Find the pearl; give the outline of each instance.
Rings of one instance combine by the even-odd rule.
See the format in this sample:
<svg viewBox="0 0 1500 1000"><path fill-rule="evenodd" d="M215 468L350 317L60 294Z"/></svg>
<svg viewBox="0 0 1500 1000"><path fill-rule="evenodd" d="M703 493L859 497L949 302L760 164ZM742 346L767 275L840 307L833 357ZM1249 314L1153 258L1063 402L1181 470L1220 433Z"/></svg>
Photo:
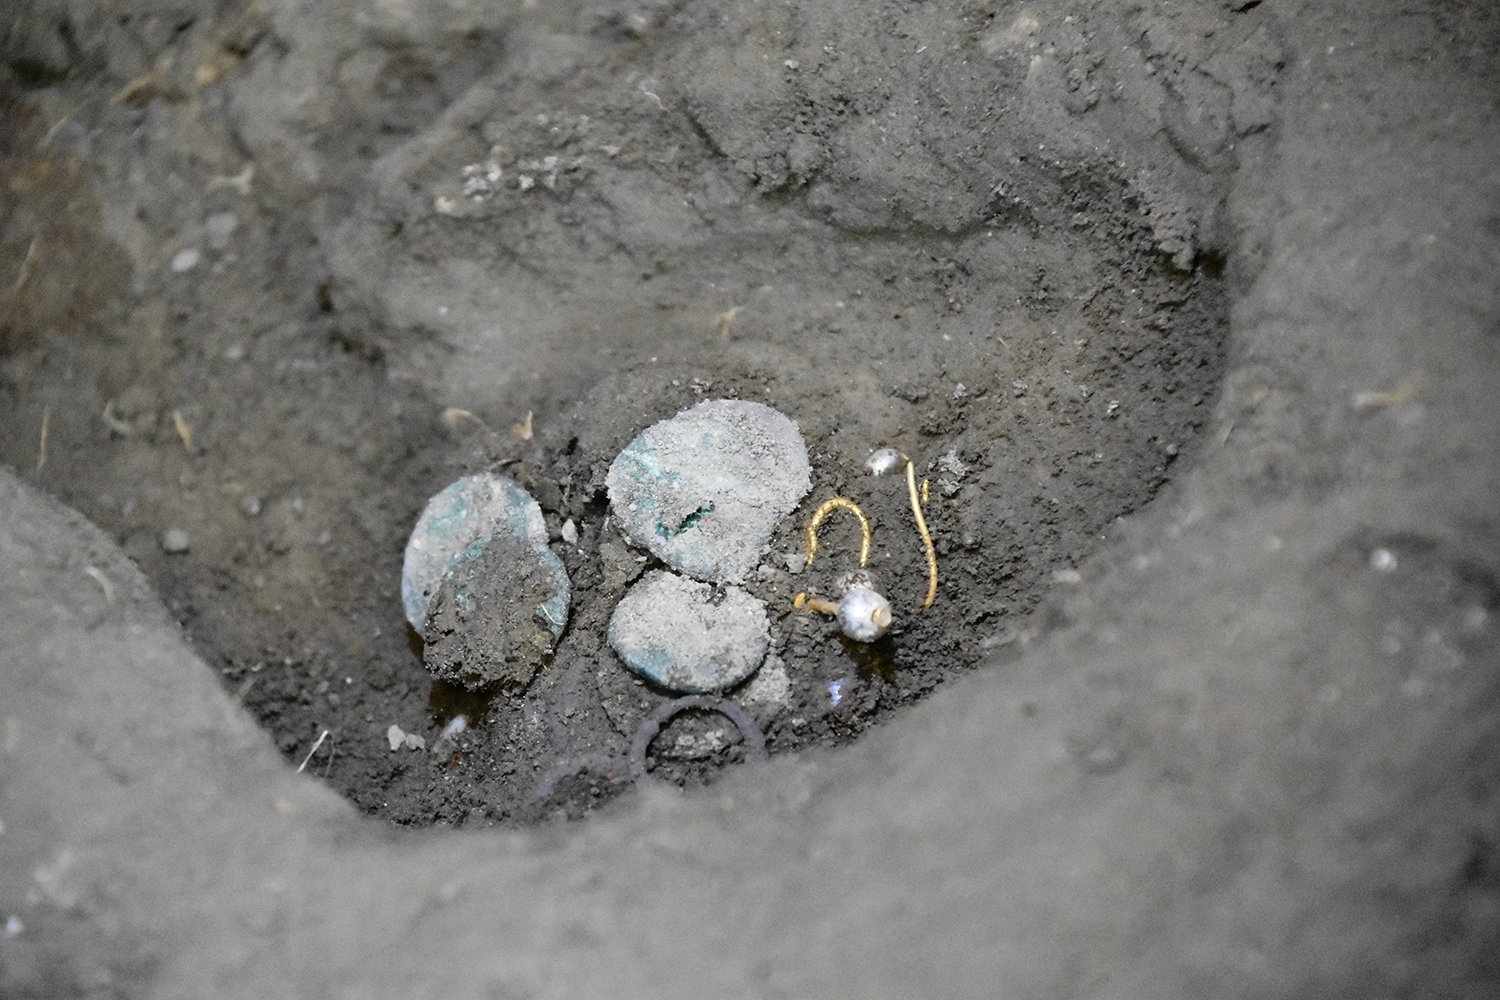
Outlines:
<svg viewBox="0 0 1500 1000"><path fill-rule="evenodd" d="M897 450L890 447L884 447L877 450L870 455L865 464L865 471L870 475L879 476L892 471L899 467L903 461L903 455Z"/></svg>
<svg viewBox="0 0 1500 1000"><path fill-rule="evenodd" d="M846 636L859 642L872 642L885 633L892 621L891 607L886 598L867 586L857 585L848 588L837 606L837 616L841 629Z"/></svg>

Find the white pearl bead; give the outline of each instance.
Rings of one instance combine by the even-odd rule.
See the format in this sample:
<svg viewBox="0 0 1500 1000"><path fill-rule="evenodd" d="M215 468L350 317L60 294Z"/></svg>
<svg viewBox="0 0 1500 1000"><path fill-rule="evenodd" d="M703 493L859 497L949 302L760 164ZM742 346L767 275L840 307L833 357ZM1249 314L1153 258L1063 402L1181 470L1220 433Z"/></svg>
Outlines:
<svg viewBox="0 0 1500 1000"><path fill-rule="evenodd" d="M865 469L867 473L876 476L880 476L897 468L902 464L903 458L900 452L890 447L884 447L872 453L865 463Z"/></svg>
<svg viewBox="0 0 1500 1000"><path fill-rule="evenodd" d="M838 605L837 616L841 629L846 636L859 642L871 642L883 635L892 622L892 613L890 604L884 597L869 587L855 585L847 590Z"/></svg>

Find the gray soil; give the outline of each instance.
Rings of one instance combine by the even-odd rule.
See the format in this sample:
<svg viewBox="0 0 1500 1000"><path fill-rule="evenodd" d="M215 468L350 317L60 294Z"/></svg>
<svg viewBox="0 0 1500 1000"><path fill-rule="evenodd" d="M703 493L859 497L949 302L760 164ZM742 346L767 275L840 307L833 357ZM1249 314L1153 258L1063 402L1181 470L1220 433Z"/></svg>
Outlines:
<svg viewBox="0 0 1500 1000"><path fill-rule="evenodd" d="M0 460L0 937L0 996L1121 996L1488 996L1500 981L1500 532L1493 395L1500 368L1500 18L1488 4L1035 3L629 4L143 3L124 11L43 0L0 13ZM742 583L771 616L767 666L728 696L679 700L625 669L608 645L609 617L631 584L659 566L608 523L606 477L615 455L647 426L711 397L765 402L796 421L808 445L813 486ZM439 594L442 631L426 651L402 618L401 552L423 502L461 474L501 469L537 497L572 584L572 613L557 646L533 614L546 574L499 582L499 554L463 583L504 597L486 612L531 644L489 690L434 679L423 664L505 659ZM871 571L896 610L891 634L869 646L842 640L833 619L793 608L797 592L835 596L859 545L853 519L830 517L808 569L802 527L833 496L855 498L875 526ZM900 449L929 484L938 598L921 611L929 570L902 475L865 476L864 459L881 445Z"/></svg>
<svg viewBox="0 0 1500 1000"><path fill-rule="evenodd" d="M1074 571L1115 519L1147 502L1191 451L1218 394L1228 330L1216 248L1191 244L1222 209L1226 173L1185 166L1169 139L1117 98L1099 115L1069 87L1069 67L1093 61L1066 49L1054 74L1022 72L1036 53L1077 42L1075 25L994 24L969 12L890 8L891 22L917 17L932 50L973 53L975 66L947 57L899 86L866 79L860 67L913 47L873 25L805 25L787 10L758 10L783 36L756 100L724 80L722 60L740 61L749 10L657 12L637 30L516 15L436 116L332 88L318 98L331 125L304 136L318 177L238 152L234 138L263 127L276 89L278 19L245 11L243 51L222 49L222 23L188 24L162 55L224 66L211 87L164 75L136 100L86 103L57 130L89 141L95 170L128 168L100 147L134 137L129 169L175 179L179 191L146 184L98 196L97 253L118 256L123 213L165 240L127 286L89 290L100 304L89 322L18 328L6 364L6 459L32 471L44 413L49 456L36 481L106 529L143 568L227 688L298 762L329 732L310 768L368 812L407 825L505 820L555 767L585 755L621 754L668 691L620 692L622 667L604 641L609 616L642 564L608 543L605 472L638 432L707 397L768 401L798 422L813 460L813 493L777 530L750 589L770 606L793 690L764 735L775 752L841 743L1017 638L1056 576ZM528 689L534 662L503 671L504 697L470 694L489 640L514 596L497 579L478 609L496 624L443 622L437 650L414 651L396 601L404 541L425 498L464 472L499 466L538 496L575 588L572 619L549 669ZM903 613L890 638L869 648L844 644L830 621L792 609L798 590L837 596L839 576L857 567L853 526L829 523L823 560L802 574L802 524L824 498L855 497L878 529L871 567ZM921 613L927 567L901 476L866 481L863 459L885 444L908 453L935 490L927 514L939 558L940 600ZM46 255L54 237L21 210L11 226L15 263L40 234L19 300L50 293L54 283L115 280ZM393 723L429 742L459 713L471 731L447 757L390 753L383 734ZM86 170L84 159L36 113L14 154ZM398 56L375 44L333 66L387 72ZM56 87L17 91L19 109L39 108ZM1118 72L1139 85L1150 64L1134 52ZM1118 157L1096 146L1107 120L1120 129ZM253 164L247 193L214 182ZM1022 165L1015 181L981 180L1006 161ZM324 13L282 13L326 33ZM705 775L740 753L729 745L702 766ZM185 249L202 261L178 274L172 260ZM163 545L165 532L185 532L189 548ZM864 131L878 126L892 136L871 148ZM1269 29L1230 22L1237 39ZM936 93L954 122L932 120ZM1100 67L1072 75L1098 89ZM185 143L183 117L204 131ZM543 54L563 62L539 77ZM570 518L579 544L558 538ZM1270 77L1245 85L1264 98Z"/></svg>

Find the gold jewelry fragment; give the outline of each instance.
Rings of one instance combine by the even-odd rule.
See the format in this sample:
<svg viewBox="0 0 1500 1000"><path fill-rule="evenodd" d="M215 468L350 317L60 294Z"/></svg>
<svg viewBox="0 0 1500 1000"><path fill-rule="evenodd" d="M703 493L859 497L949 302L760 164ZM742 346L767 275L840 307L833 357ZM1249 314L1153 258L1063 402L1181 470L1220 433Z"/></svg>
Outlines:
<svg viewBox="0 0 1500 1000"><path fill-rule="evenodd" d="M914 466L910 459L906 457L906 474L912 510L916 524L924 545L928 568L928 587L922 610L927 610L933 604L937 592L938 574L935 550L922 510L922 500L919 495L914 472ZM925 497L927 484L924 478L922 491Z"/></svg>
<svg viewBox="0 0 1500 1000"><path fill-rule="evenodd" d="M812 566L817 550L817 528L827 516L835 510L844 509L849 510L859 521L862 533L859 564L862 569L867 565L871 546L872 531L867 518L854 501L844 497L835 497L823 503L814 513L806 528L807 544L806 566Z"/></svg>

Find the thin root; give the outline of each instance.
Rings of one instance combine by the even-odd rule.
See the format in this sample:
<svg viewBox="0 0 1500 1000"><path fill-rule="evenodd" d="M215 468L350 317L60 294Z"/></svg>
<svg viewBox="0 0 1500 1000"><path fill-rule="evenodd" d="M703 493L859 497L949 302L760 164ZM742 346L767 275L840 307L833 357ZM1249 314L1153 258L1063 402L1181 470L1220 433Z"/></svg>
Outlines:
<svg viewBox="0 0 1500 1000"><path fill-rule="evenodd" d="M533 419L533 412L528 410L522 422L513 425L511 429L512 435L518 439L524 441L528 441L532 440L534 432Z"/></svg>
<svg viewBox="0 0 1500 1000"><path fill-rule="evenodd" d="M27 252L22 261L16 279L12 288L12 292L19 291L29 278L36 253L40 237L33 236L29 243Z"/></svg>
<svg viewBox="0 0 1500 1000"><path fill-rule="evenodd" d="M919 495L913 464L908 457L906 463L906 475L912 509L918 530L923 542L928 566L928 588L922 607L924 611L931 607L937 594L938 573L935 549L922 510L922 499Z"/></svg>
<svg viewBox="0 0 1500 1000"><path fill-rule="evenodd" d="M130 424L114 414L115 400L108 400L100 417L112 433L125 437L130 436L133 430Z"/></svg>
<svg viewBox="0 0 1500 1000"><path fill-rule="evenodd" d="M817 528L828 515L837 509L846 509L853 513L859 521L862 533L859 564L862 569L867 565L870 553L872 533L868 519L853 500L843 497L835 497L823 503L814 513L806 529L808 548L805 566L811 567L817 551Z"/></svg>
<svg viewBox="0 0 1500 1000"><path fill-rule="evenodd" d="M102 570L90 564L82 571L100 585L107 605L112 605L114 601L114 589L112 583Z"/></svg>
<svg viewBox="0 0 1500 1000"><path fill-rule="evenodd" d="M44 406L41 424L36 465L35 470L35 475L40 476L46 465L50 422L50 405Z"/></svg>
<svg viewBox="0 0 1500 1000"><path fill-rule="evenodd" d="M298 774L302 773L308 764L329 735L330 731L325 729L321 733L309 752L297 770Z"/></svg>
<svg viewBox="0 0 1500 1000"><path fill-rule="evenodd" d="M193 447L193 430L179 409L173 409L172 416L175 430L186 452L191 454Z"/></svg>
<svg viewBox="0 0 1500 1000"><path fill-rule="evenodd" d="M470 411L455 407L449 407L443 411L442 422L448 429L456 431L465 420L471 422L488 434L494 435L494 431L479 417Z"/></svg>

